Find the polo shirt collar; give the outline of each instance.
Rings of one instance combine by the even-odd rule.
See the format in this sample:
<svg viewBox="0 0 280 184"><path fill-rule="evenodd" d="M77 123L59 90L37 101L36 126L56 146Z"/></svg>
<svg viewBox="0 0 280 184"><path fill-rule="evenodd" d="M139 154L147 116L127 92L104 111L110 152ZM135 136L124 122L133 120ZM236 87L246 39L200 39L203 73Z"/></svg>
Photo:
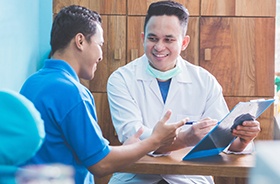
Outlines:
<svg viewBox="0 0 280 184"><path fill-rule="evenodd" d="M77 74L73 68L68 63L63 60L53 59L46 59L44 64L44 68L50 68L60 70L66 73L71 76L76 80L79 82L79 78Z"/></svg>

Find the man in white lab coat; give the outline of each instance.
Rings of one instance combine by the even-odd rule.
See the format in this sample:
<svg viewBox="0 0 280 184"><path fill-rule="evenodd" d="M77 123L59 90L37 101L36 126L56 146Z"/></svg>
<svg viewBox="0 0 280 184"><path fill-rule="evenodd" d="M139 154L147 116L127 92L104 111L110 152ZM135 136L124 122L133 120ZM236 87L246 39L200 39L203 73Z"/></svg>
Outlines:
<svg viewBox="0 0 280 184"><path fill-rule="evenodd" d="M120 141L123 142L140 128L144 127L144 132L140 138L145 139L151 135L152 130L156 123L165 112L170 109L172 114L169 120L170 123L175 122L185 117L189 117L189 121L198 121L198 123L191 125L185 125L178 133L176 141L170 146L163 146L150 154L167 154L174 150L180 149L189 146L193 146L211 130L216 125L217 121L222 119L229 111L223 96L221 87L213 75L201 67L192 64L183 59L179 54L189 45L190 37L186 34L189 14L187 9L180 4L172 1L162 1L153 3L149 7L146 17L142 35L145 54L115 71L109 78L107 88L108 96L113 123ZM179 183L213 183L212 177L208 176L184 175L156 175L120 173L115 173L109 182L112 184L120 183L121 184L134 184ZM238 152L243 151L258 134L260 130L259 122L255 121L244 121L243 126L239 126L233 131L233 135L239 137L230 145L229 150Z"/></svg>

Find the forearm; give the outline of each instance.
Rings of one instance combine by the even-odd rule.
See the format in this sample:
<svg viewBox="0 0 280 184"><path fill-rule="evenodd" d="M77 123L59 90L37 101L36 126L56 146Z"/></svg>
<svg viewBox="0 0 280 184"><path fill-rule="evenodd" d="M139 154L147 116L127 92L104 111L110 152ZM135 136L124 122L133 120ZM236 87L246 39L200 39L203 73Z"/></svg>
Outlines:
<svg viewBox="0 0 280 184"><path fill-rule="evenodd" d="M98 177L102 177L117 171L122 168L131 164L135 162L141 158L149 152L150 152L156 149L160 146L160 142L153 138L149 138L144 140L133 144L118 146L112 146L110 152L106 157L96 164L88 168L91 173Z"/></svg>
<svg viewBox="0 0 280 184"><path fill-rule="evenodd" d="M178 135L176 139L173 144L166 146L162 146L154 152L157 153L162 154L177 150L188 147L189 146L193 146L194 144L189 140L193 139L192 137L188 137L188 133L185 131L181 131L183 130L179 131Z"/></svg>
<svg viewBox="0 0 280 184"><path fill-rule="evenodd" d="M246 143L248 142L241 141L241 140L240 138L236 138L232 143L229 148L228 150L231 151L236 152L240 152L244 150L250 142Z"/></svg>
<svg viewBox="0 0 280 184"><path fill-rule="evenodd" d="M172 145L166 146L162 146L156 150L155 151L154 153L156 154L159 153L157 154L162 154L177 150L187 147L187 145L178 140L176 140Z"/></svg>

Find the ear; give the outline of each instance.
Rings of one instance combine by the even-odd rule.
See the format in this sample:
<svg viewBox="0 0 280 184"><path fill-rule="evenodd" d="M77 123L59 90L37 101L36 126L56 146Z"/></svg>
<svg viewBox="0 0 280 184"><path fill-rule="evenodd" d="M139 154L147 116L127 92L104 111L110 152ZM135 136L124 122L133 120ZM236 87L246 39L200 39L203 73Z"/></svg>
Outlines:
<svg viewBox="0 0 280 184"><path fill-rule="evenodd" d="M181 48L182 51L186 49L187 48L190 41L190 37L191 36L187 35L183 38L182 45L182 50Z"/></svg>
<svg viewBox="0 0 280 184"><path fill-rule="evenodd" d="M85 41L85 38L83 34L82 33L78 33L77 35L76 33L75 40L75 44L78 49L81 50L83 49L83 45Z"/></svg>
<svg viewBox="0 0 280 184"><path fill-rule="evenodd" d="M143 44L144 42L145 36L144 32L141 32L141 38Z"/></svg>

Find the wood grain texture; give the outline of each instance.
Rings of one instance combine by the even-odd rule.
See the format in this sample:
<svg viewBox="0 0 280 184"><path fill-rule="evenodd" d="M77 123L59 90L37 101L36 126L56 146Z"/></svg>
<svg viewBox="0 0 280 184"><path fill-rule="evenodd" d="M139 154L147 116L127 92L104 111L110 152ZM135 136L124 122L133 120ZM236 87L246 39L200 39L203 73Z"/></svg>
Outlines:
<svg viewBox="0 0 280 184"><path fill-rule="evenodd" d="M73 5L73 4L82 6L89 7L89 0L53 0L53 13L58 13L62 8L66 6Z"/></svg>
<svg viewBox="0 0 280 184"><path fill-rule="evenodd" d="M212 73L217 79L223 87L223 94L226 96L262 96L273 97L274 93L274 74L270 73L274 71L274 44L271 44L274 36L274 25L274 18L240 18L202 17L200 23L200 55L203 56L205 49L211 49L211 61L205 61L204 57L200 57L200 65ZM268 35L268 30L271 30L272 34ZM266 39L259 35L265 35Z"/></svg>
<svg viewBox="0 0 280 184"><path fill-rule="evenodd" d="M115 130L113 126L110 114L108 102L106 93L93 93L93 95L95 99L96 108L98 120L98 123L103 133L103 135L110 143L110 145L120 145L120 143L115 133Z"/></svg>
<svg viewBox="0 0 280 184"><path fill-rule="evenodd" d="M238 155L226 154L222 153L218 155L210 157L201 158L188 161L182 161L182 159L186 153L191 149L187 148L172 152L170 156L162 157L155 157L145 156L134 164L125 168L120 171L127 172L147 174L174 174L197 175L210 175L218 177L233 177L244 178L248 177L248 173L250 169L254 166L254 155Z"/></svg>
<svg viewBox="0 0 280 184"><path fill-rule="evenodd" d="M128 15L145 15L147 11L149 6L151 3L159 1L160 0L138 0L140 1L133 0L129 0L127 1L128 5ZM190 15L193 16L198 16L200 12L199 13L200 7L200 0L176 0L176 2L183 4L189 11Z"/></svg>
<svg viewBox="0 0 280 184"><path fill-rule="evenodd" d="M145 31L143 30L144 24L144 19L146 19L142 16L128 16L127 22L128 20L127 27L127 63L131 62L134 58L135 60L136 54L139 58L139 56L143 55L144 51L142 37L141 38L141 33ZM137 55L136 53L137 51Z"/></svg>
<svg viewBox="0 0 280 184"><path fill-rule="evenodd" d="M187 34L188 35L190 36L190 42L187 48L183 51L181 53L182 58L186 59L189 62L196 65L199 65L199 17L190 17L189 20Z"/></svg>
<svg viewBox="0 0 280 184"><path fill-rule="evenodd" d="M112 72L116 70L117 68L126 64L126 16L106 16L102 16L103 22L104 35L103 56L103 60L98 64L97 69L95 73L94 79L90 83L90 91L95 92L106 92L106 87L108 78ZM117 59L115 57L115 52L117 48L118 54L123 57Z"/></svg>
<svg viewBox="0 0 280 184"><path fill-rule="evenodd" d="M126 13L126 9L127 9L126 5L126 0L88 0L89 2L89 6L91 9L96 11L103 15L103 14L120 15L125 15Z"/></svg>
<svg viewBox="0 0 280 184"><path fill-rule="evenodd" d="M249 16L248 17L253 16L260 17L258 16L265 17L275 17L276 13L276 7L275 9L276 0L224 0L201 0L201 15L204 16L246 16L244 17Z"/></svg>

